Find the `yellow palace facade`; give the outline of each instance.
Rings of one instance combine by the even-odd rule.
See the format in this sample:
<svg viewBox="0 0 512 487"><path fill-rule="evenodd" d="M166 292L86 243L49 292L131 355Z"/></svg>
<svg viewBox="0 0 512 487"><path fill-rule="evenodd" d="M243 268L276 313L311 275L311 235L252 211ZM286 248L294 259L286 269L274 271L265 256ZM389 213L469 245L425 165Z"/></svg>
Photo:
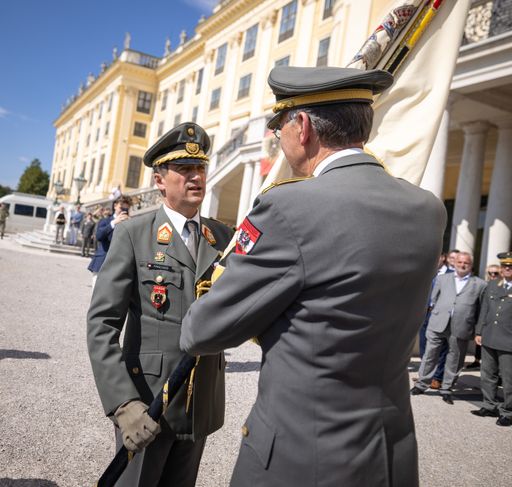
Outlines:
<svg viewBox="0 0 512 487"><path fill-rule="evenodd" d="M78 195L86 205L105 198L119 185L125 194L145 191L152 187L151 171L142 165L142 154L163 134L181 122L192 120L203 126L213 141L208 177L208 190L201 212L237 224L250 206L279 149L265 127L274 101L265 79L275 65L322 66L345 66L380 22L385 0L225 0L218 3L208 18L199 20L194 35L189 38L182 32L180 44L173 49L167 41L162 58L131 50L129 34L120 53L114 52L112 64L102 66L99 76L89 75L86 83L65 105L55 123L56 133L49 197L59 192L64 200L75 201ZM509 249L512 223L512 200L505 211L503 180L512 182L512 162L503 154L512 154L512 130L512 19L499 17L509 0L473 2L445 116L422 184L447 202L451 219L445 245L472 251L482 266L492 259L491 253ZM488 219L489 209L499 225Z"/></svg>

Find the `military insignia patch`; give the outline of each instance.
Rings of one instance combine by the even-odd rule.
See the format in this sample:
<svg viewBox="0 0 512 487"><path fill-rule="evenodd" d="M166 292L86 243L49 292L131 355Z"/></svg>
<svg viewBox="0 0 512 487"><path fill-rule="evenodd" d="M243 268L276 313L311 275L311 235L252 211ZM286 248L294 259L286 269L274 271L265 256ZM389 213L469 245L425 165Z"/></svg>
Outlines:
<svg viewBox="0 0 512 487"><path fill-rule="evenodd" d="M205 225L203 223L202 228L202 233L210 245L214 245L216 244L216 240L213 234L209 228Z"/></svg>
<svg viewBox="0 0 512 487"><path fill-rule="evenodd" d="M165 254L162 252L160 251L156 253L154 259L157 262L164 262L165 260Z"/></svg>
<svg viewBox="0 0 512 487"><path fill-rule="evenodd" d="M235 253L238 254L249 254L254 247L262 233L252 224L248 218L245 219L240 226L238 232Z"/></svg>
<svg viewBox="0 0 512 487"><path fill-rule="evenodd" d="M157 309L158 309L163 306L167 299L166 294L166 286L158 285L154 285L150 297L152 305Z"/></svg>
<svg viewBox="0 0 512 487"><path fill-rule="evenodd" d="M167 244L171 241L172 233L172 229L169 223L164 223L158 228L157 235L157 242L161 244Z"/></svg>

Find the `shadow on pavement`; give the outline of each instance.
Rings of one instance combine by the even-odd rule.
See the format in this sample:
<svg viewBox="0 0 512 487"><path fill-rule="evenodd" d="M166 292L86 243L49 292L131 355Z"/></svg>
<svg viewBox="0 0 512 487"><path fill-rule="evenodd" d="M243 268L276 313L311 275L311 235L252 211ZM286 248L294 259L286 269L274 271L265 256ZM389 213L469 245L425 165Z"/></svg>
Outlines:
<svg viewBox="0 0 512 487"><path fill-rule="evenodd" d="M41 479L20 479L0 478L0 486L3 487L59 487L58 484L52 481Z"/></svg>
<svg viewBox="0 0 512 487"><path fill-rule="evenodd" d="M227 362L226 367L226 373L247 372L260 371L260 362L248 361L250 362Z"/></svg>
<svg viewBox="0 0 512 487"><path fill-rule="evenodd" d="M0 349L0 360L8 358L25 359L47 359L52 358L47 353L26 351L10 349ZM5 485L0 483L0 487L1 486Z"/></svg>

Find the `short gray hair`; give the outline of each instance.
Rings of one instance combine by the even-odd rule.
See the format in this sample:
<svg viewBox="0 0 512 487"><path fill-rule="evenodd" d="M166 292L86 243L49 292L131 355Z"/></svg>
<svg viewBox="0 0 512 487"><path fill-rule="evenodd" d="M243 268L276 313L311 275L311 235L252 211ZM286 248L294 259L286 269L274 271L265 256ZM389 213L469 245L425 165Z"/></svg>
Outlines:
<svg viewBox="0 0 512 487"><path fill-rule="evenodd" d="M309 117L322 145L329 148L338 148L357 143L365 143L368 139L371 131L373 120L373 108L367 103L339 103L335 104L323 105L295 109L288 112L288 119L293 120L296 118L299 112L305 112Z"/></svg>

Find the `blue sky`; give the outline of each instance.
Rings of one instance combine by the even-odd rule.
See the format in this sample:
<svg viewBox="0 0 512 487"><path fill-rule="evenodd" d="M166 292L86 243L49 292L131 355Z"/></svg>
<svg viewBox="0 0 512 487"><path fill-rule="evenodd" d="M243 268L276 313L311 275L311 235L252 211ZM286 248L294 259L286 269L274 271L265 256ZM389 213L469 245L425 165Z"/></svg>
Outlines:
<svg viewBox="0 0 512 487"><path fill-rule="evenodd" d="M40 159L45 170L51 169L55 131L52 122L58 117L62 103L75 92L90 72L98 74L102 61L112 61L112 50L115 45L121 51L126 31L130 32L132 49L159 56L163 54L166 37L170 37L173 48L178 45L180 32L184 28L191 37L198 20L202 14L209 16L217 0L147 0L143 2L130 0L1 0L0 8L0 184L15 188L22 173L33 158Z"/></svg>

